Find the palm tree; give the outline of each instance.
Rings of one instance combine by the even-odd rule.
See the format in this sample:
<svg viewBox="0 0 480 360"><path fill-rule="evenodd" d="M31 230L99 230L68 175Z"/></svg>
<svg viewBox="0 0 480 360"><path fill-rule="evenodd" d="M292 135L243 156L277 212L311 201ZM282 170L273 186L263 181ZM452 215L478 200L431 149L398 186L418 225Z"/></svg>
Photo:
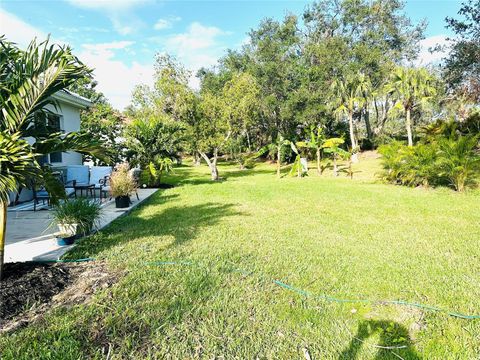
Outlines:
<svg viewBox="0 0 480 360"><path fill-rule="evenodd" d="M366 101L365 94L369 93L371 86L369 78L364 73L358 73L358 74L346 76L345 78L336 78L332 83L331 87L333 98L333 102L336 113L346 114L348 118L350 138L352 150L352 162L358 162L358 143L355 134L355 130L353 118L355 112L360 110Z"/></svg>
<svg viewBox="0 0 480 360"><path fill-rule="evenodd" d="M70 150L105 158L104 152L99 143L94 142L88 134L70 133L66 135L59 132L51 133L43 126L38 126L39 114L47 114L46 105L58 106L52 95L66 88L79 79L89 76L91 71L73 55L70 48L48 44L49 40L39 43L33 40L24 52L1 36L0 41L0 215L0 278L1 280L4 257L5 234L9 191L16 191L19 186L28 186L30 180L34 177L36 182L42 181L55 199L64 196L64 190L55 180L48 168L40 165L38 159L45 154ZM29 137L33 138L33 145L23 139Z"/></svg>
<svg viewBox="0 0 480 360"><path fill-rule="evenodd" d="M411 111L421 106L427 102L436 94L436 90L433 84L434 80L433 76L429 73L427 69L423 68L397 67L392 76L390 81L386 86L386 91L393 96L396 100L394 108L403 110L405 114L405 124L407 132L408 146L413 146L413 142L411 116Z"/></svg>

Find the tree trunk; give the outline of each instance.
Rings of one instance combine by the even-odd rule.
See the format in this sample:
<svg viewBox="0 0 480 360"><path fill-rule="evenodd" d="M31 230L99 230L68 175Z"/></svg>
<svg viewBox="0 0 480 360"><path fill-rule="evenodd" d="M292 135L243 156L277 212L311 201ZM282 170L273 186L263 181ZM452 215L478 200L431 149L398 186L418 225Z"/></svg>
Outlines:
<svg viewBox="0 0 480 360"><path fill-rule="evenodd" d="M357 151L358 151L357 147L357 143L355 137L354 127L353 120L353 112L350 112L349 115L349 129L351 142L352 150L352 160L354 163L358 162L358 158Z"/></svg>
<svg viewBox="0 0 480 360"><path fill-rule="evenodd" d="M370 121L368 108L367 110L365 107L364 112L364 117L366 129L368 141L369 139L370 143L373 139L373 135Z"/></svg>
<svg viewBox="0 0 480 360"><path fill-rule="evenodd" d="M280 178L280 169L281 165L280 161L281 153L281 146L278 146L277 151L277 177Z"/></svg>
<svg viewBox="0 0 480 360"><path fill-rule="evenodd" d="M407 131L408 145L409 147L413 146L413 139L412 134L410 113L410 109L407 108L406 111L406 127Z"/></svg>
<svg viewBox="0 0 480 360"><path fill-rule="evenodd" d="M196 151L194 154L194 166L197 167L201 165L201 157Z"/></svg>
<svg viewBox="0 0 480 360"><path fill-rule="evenodd" d="M212 181L216 181L219 180L218 170L216 164L217 166L218 150L216 149L215 148L214 153L213 162L204 152L200 152L200 154L204 159L209 167L211 172L211 177Z"/></svg>
<svg viewBox="0 0 480 360"><path fill-rule="evenodd" d="M321 158L321 151L320 147L317 147L316 153L317 165L317 173L320 175L322 175Z"/></svg>
<svg viewBox="0 0 480 360"><path fill-rule="evenodd" d="M338 175L337 159L337 155L335 153L333 156L333 172L335 177L339 176Z"/></svg>
<svg viewBox="0 0 480 360"><path fill-rule="evenodd" d="M251 152L251 144L249 135L247 130L245 130L246 138L247 140L248 152Z"/></svg>
<svg viewBox="0 0 480 360"><path fill-rule="evenodd" d="M4 258L5 240L6 230L7 208L7 204L5 200L0 200L0 282L2 279L3 272Z"/></svg>

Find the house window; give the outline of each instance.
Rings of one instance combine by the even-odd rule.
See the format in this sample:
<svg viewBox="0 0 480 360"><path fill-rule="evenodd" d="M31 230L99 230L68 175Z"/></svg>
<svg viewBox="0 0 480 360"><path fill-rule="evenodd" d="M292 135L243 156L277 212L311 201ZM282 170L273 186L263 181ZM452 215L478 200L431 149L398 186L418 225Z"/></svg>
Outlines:
<svg viewBox="0 0 480 360"><path fill-rule="evenodd" d="M59 132L63 132L62 125L62 117L56 114L43 112L39 112L35 114L34 123L35 129L40 136L46 136L50 133ZM63 161L62 156L62 152L56 152L45 155L38 159L40 164L51 163L60 163Z"/></svg>
<svg viewBox="0 0 480 360"><path fill-rule="evenodd" d="M49 131L50 132L61 132L62 130L61 121L61 117L58 115L49 113L46 117L46 124ZM61 163L63 159L62 158L62 152L55 152L49 154L49 163Z"/></svg>
<svg viewBox="0 0 480 360"><path fill-rule="evenodd" d="M62 162L62 152L55 152L50 154L50 163L58 163Z"/></svg>
<svg viewBox="0 0 480 360"><path fill-rule="evenodd" d="M59 115L52 114L48 114L47 117L47 122L48 126L51 130L55 132L59 132L62 131L61 126L61 119Z"/></svg>

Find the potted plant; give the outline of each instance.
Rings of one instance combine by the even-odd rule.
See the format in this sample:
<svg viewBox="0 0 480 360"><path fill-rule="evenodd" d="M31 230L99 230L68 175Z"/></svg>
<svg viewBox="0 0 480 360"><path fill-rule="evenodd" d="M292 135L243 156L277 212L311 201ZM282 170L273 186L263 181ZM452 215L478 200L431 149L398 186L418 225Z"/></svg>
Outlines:
<svg viewBox="0 0 480 360"><path fill-rule="evenodd" d="M72 245L77 237L77 235L65 234L61 233L56 236L57 243L59 246L63 246Z"/></svg>
<svg viewBox="0 0 480 360"><path fill-rule="evenodd" d="M60 234L58 238L65 239L79 235L84 235L89 233L97 223L101 215L101 208L99 203L90 201L89 199L83 198L73 198L60 203L53 208L52 215L52 223L57 224Z"/></svg>
<svg viewBox="0 0 480 360"><path fill-rule="evenodd" d="M125 208L130 206L130 196L136 189L136 182L133 176L127 163L122 163L117 166L113 172L110 178L110 190L111 194L115 199L116 208Z"/></svg>

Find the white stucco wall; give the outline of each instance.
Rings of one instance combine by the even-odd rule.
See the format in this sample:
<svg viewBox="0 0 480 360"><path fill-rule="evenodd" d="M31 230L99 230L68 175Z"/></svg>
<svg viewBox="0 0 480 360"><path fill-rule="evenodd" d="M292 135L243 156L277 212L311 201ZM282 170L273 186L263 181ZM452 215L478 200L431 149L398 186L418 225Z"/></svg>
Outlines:
<svg viewBox="0 0 480 360"><path fill-rule="evenodd" d="M80 109L71 105L61 102L56 109L52 106L48 106L47 108L52 111L52 112L61 116L61 127L66 133L80 130ZM78 153L74 152L63 152L62 155L62 162L52 163L53 166L80 165L82 164L82 155Z"/></svg>
<svg viewBox="0 0 480 360"><path fill-rule="evenodd" d="M47 106L47 109L61 116L61 128L66 133L80 130L80 108L60 101L56 108L52 105ZM52 166L82 165L82 155L75 152L64 152L62 155L62 162L58 162L52 163ZM31 190L26 189L22 189L19 198L19 202L29 201L33 198L33 194ZM15 200L16 194L12 193L10 197L11 201ZM26 139L32 144L33 139Z"/></svg>

